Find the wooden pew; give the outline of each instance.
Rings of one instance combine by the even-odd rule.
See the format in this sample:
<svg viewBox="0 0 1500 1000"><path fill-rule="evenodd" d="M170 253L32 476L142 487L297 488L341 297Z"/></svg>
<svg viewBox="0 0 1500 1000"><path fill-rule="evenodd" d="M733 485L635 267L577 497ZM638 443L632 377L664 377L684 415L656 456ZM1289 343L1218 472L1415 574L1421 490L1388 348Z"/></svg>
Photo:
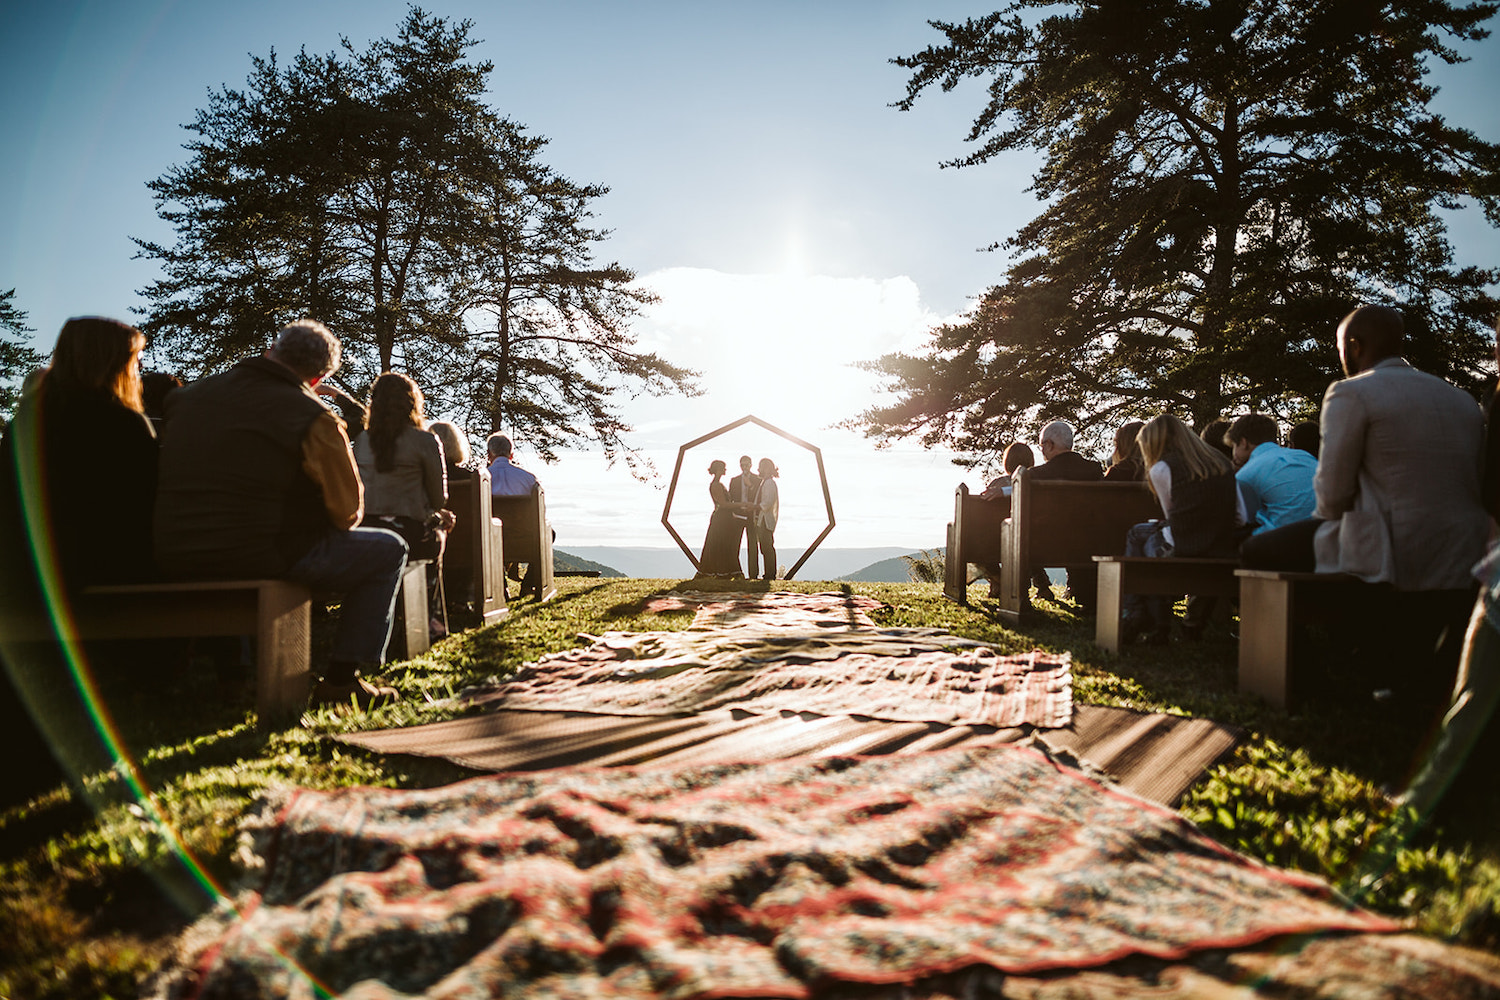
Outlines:
<svg viewBox="0 0 1500 1000"><path fill-rule="evenodd" d="M22 608L0 608L0 636L9 641L57 641L52 622L78 640L255 635L256 640L256 708L262 724L282 724L295 720L305 707L310 685L310 590L304 585L282 580L262 579L234 581L202 581L98 586L86 588L66 613ZM422 643L426 642L426 617L422 617ZM421 594L425 611L425 585Z"/></svg>
<svg viewBox="0 0 1500 1000"><path fill-rule="evenodd" d="M470 593L483 626L496 622L508 614L505 592L503 530L501 521L493 516L490 498L490 477L487 469L480 469L477 476L449 480L449 506L456 516L455 525L448 537L444 557L444 580L447 594ZM486 530L475 530L481 524Z"/></svg>
<svg viewBox="0 0 1500 1000"><path fill-rule="evenodd" d="M507 561L531 564L538 566L538 601L548 601L556 595L552 548L552 531L547 521L544 491L538 483L527 496L492 496L492 512L502 523L503 548Z"/></svg>
<svg viewBox="0 0 1500 1000"><path fill-rule="evenodd" d="M1032 480L1027 469L1019 469L1013 477L1011 512L1001 525L999 616L1010 624L1017 624L1029 609L1029 576L1032 568L1091 564L1095 555L1123 555L1126 533L1132 525L1161 516L1159 505L1144 483Z"/></svg>
<svg viewBox="0 0 1500 1000"><path fill-rule="evenodd" d="M1000 536L1002 523L1011 511L1011 500L1008 496L989 501L970 494L967 485L962 483L956 488L954 521L947 526L944 574L944 596L960 604L967 605L968 564L991 566L1000 563Z"/></svg>
<svg viewBox="0 0 1500 1000"><path fill-rule="evenodd" d="M1274 706L1286 709L1296 701L1295 666L1292 659L1294 624L1326 618L1332 610L1347 606L1358 588L1368 585L1352 575L1242 569L1235 572L1239 582L1240 622L1238 689L1259 696Z"/></svg>
<svg viewBox="0 0 1500 1000"><path fill-rule="evenodd" d="M1111 555L1093 557L1098 569L1098 601L1096 611L1096 645L1111 653L1121 652L1121 622L1124 596L1129 593L1180 596L1184 594L1208 595L1232 598L1239 594L1239 581L1235 574L1239 564L1236 558L1175 558L1128 557Z"/></svg>

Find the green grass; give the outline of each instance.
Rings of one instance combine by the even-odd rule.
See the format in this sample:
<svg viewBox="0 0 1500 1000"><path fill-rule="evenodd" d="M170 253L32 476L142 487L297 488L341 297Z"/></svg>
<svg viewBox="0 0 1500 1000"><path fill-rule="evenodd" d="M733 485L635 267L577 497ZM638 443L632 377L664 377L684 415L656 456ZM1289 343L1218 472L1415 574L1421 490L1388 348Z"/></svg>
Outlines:
<svg viewBox="0 0 1500 1000"><path fill-rule="evenodd" d="M135 997L142 981L166 956L177 933L214 898L210 885L232 885L239 826L263 792L286 785L427 787L469 775L445 762L368 755L327 738L337 733L450 719L462 712L448 699L466 686L510 674L522 663L605 631L685 629L691 615L646 613L645 600L674 586L673 581L564 578L553 602L520 601L499 625L449 637L421 658L393 666L385 677L407 696L401 704L363 715L311 712L296 729L256 731L248 686L206 682L201 669L173 672L156 663L152 684L141 685L139 673L99 671L99 680L150 800L138 802L120 769L100 769L75 789L61 788L0 819L0 998ZM1013 653L1038 648L1072 653L1078 701L1212 718L1245 727L1253 736L1229 763L1216 769L1188 795L1180 810L1211 836L1258 859L1323 875L1372 908L1410 920L1426 934L1500 951L1500 817L1489 802L1417 834L1391 810L1379 787L1400 785L1423 734L1392 733L1389 724L1353 711L1287 714L1235 692L1235 641L1221 630L1198 642L1110 657L1092 646L1092 625L1063 604L1039 601L1040 619L1021 633L1003 626L982 599L966 609L945 601L936 584L855 584L853 590L889 604L874 616L885 626L942 627ZM786 588L814 592L832 585L798 582Z"/></svg>

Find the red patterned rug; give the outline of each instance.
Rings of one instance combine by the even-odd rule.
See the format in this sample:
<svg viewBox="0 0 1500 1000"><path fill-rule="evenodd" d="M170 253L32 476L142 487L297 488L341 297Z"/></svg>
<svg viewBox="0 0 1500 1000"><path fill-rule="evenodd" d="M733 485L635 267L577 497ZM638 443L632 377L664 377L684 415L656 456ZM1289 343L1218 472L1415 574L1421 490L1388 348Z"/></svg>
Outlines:
<svg viewBox="0 0 1500 1000"><path fill-rule="evenodd" d="M295 790L270 806L254 833L255 889L239 897L239 912L207 917L184 938L184 950L157 987L159 997L240 998L315 996L315 989L352 997L809 997L855 984L903 983L977 966L1024 974L1095 967L1132 955L1170 959L1308 930L1394 931L1396 924L1343 905L1321 880L1264 867L1216 845L1175 814L1100 785L1032 750L1001 746L885 757L803 759L690 768L564 770L483 778L433 790Z"/></svg>
<svg viewBox="0 0 1500 1000"><path fill-rule="evenodd" d="M979 643L926 630L864 629L818 632L731 629L700 632L605 633L589 645L542 657L490 689L470 693L470 700L505 708L632 715L672 715L731 708L757 713L784 711L863 716L898 721L1050 728L1067 727L1072 715L1070 656L1038 652L1004 656Z"/></svg>

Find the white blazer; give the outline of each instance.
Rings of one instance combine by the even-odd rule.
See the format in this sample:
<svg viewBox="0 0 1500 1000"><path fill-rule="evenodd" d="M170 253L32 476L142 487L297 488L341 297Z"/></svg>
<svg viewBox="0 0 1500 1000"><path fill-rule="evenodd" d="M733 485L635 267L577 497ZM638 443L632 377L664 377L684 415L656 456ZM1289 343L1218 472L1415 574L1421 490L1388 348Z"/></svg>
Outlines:
<svg viewBox="0 0 1500 1000"><path fill-rule="evenodd" d="M1324 521L1314 538L1318 572L1349 572L1369 582L1389 582L1402 591L1458 589L1471 585L1470 568L1483 556L1489 531L1488 516L1481 503L1479 483L1484 422L1478 403L1466 393L1436 376L1413 369L1403 358L1386 358L1367 371L1331 384L1325 395L1321 417L1322 445L1314 482L1317 518Z"/></svg>
<svg viewBox="0 0 1500 1000"><path fill-rule="evenodd" d="M758 509L755 523L766 530L774 532L779 518L779 492L775 478L766 478L762 480L758 497Z"/></svg>

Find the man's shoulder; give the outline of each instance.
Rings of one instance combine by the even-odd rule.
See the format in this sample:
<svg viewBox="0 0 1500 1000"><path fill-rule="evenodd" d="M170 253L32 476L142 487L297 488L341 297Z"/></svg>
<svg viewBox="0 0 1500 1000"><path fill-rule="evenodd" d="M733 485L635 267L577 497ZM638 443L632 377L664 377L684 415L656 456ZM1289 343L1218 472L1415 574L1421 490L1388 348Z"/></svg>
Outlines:
<svg viewBox="0 0 1500 1000"><path fill-rule="evenodd" d="M1102 480L1104 473L1102 466L1097 462L1074 451L1068 451L1060 454L1031 470L1030 475L1035 480L1050 479L1084 481Z"/></svg>

